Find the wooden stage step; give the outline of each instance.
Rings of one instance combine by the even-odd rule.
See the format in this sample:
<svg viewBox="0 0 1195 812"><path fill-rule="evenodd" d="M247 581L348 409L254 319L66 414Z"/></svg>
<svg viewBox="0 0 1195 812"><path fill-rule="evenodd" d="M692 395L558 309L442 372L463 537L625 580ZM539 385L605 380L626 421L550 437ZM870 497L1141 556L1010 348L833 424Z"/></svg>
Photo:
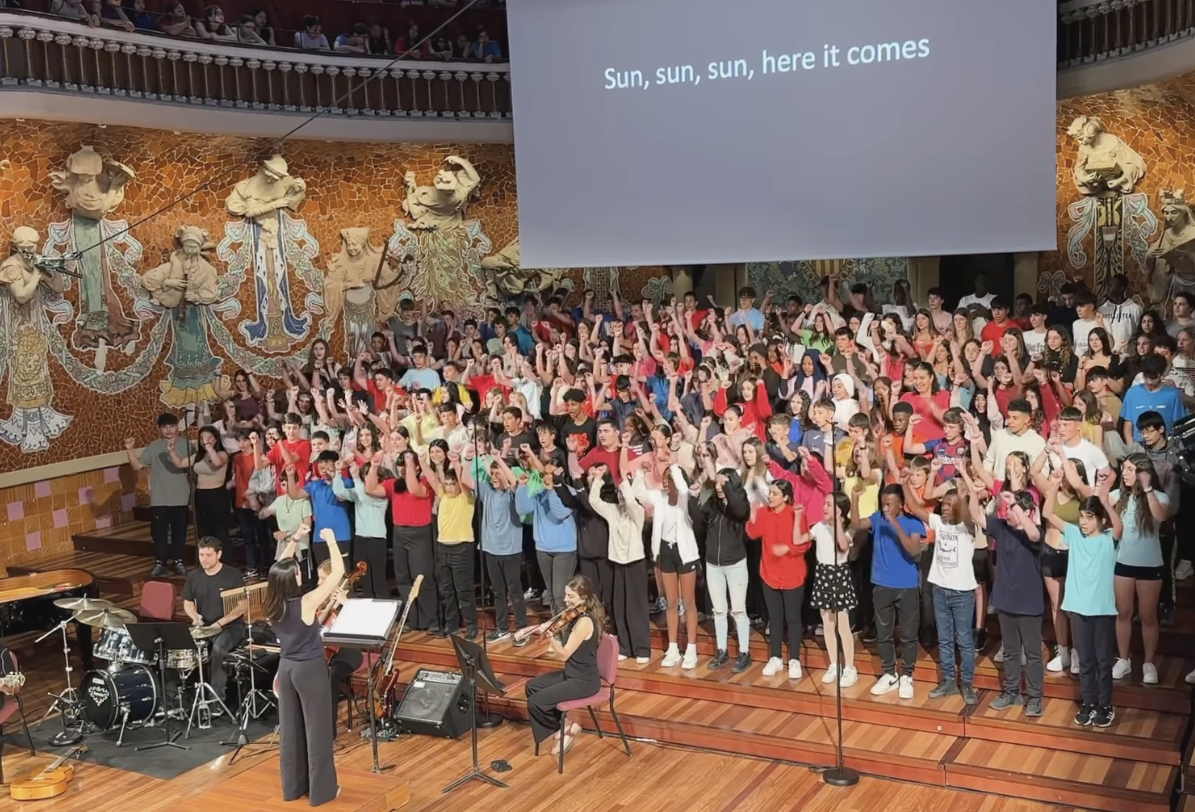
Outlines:
<svg viewBox="0 0 1195 812"><path fill-rule="evenodd" d="M101 592L127 597L139 597L141 588L146 581L150 580L150 574L153 564L152 558L75 550L70 552L45 557L32 564L9 564L8 571L11 576L67 568L77 568L91 572L96 579ZM175 582L180 590L185 577L172 574L161 579Z"/></svg>
<svg viewBox="0 0 1195 812"><path fill-rule="evenodd" d="M873 698L857 698L857 704L872 702L877 710L871 721L844 720L843 738L846 761L865 774L937 786L969 787L1016 798L1047 800L1062 805L1114 812L1169 812L1171 794L1179 771L1176 765L1137 760L1127 754L1119 757L1097 756L1073 740L1052 750L1025 744L966 738L966 712L959 712L954 732L939 732L906 725L912 714L886 714L882 711L901 704L888 696ZM758 685L759 693L748 693L719 679L708 680L707 690L724 692L721 701L692 693L706 680L700 675L677 676L668 689L664 679L639 681L621 676L640 667L623 665L615 705L627 736L676 745L821 766L834 764L837 726L832 716L779 709L786 695L813 692L808 675L794 690ZM508 693L490 702L492 707L510 718L527 719L525 685L529 678L527 662L537 659L519 651L518 656L501 654L496 644L490 658ZM450 648L447 642L417 634L404 639L399 651L403 677L408 679L421 667L445 670ZM605 734L617 734L612 715L599 710L597 723ZM572 718L591 731L594 725L586 713L575 713ZM949 716L953 702L945 699L936 712ZM1106 732L1083 729L1076 734L1091 739ZM760 680L758 666L738 678ZM760 700L763 692L777 695L772 703ZM923 698L912 701L920 707L934 704ZM543 659L544 671L559 665ZM641 669L662 671L657 662Z"/></svg>
<svg viewBox="0 0 1195 812"><path fill-rule="evenodd" d="M1129 708L1120 709L1113 727L1106 730L1074 726L1075 703L1069 699L1045 698L1042 718L1026 720L1020 708L999 713L989 708L998 691L981 691L979 705L968 708L959 696L929 699L929 686L919 683L913 700L900 700L896 692L874 697L870 692L875 680L862 676L855 684L843 690L843 715L846 720L916 731L1023 744L1177 766L1181 763L1188 716ZM770 678L762 675L764 661L756 660L746 672L733 675L728 666L711 672L705 659L692 671L662 667L662 652L655 651L651 662L642 666L630 659L619 666L619 685L639 693L685 697L701 701L828 718L836 717L836 686L821 682L825 669L807 669L801 681L789 681L786 671ZM558 668L558 662L539 654L533 643L519 650L505 641L489 646L489 658L497 671L529 678ZM431 663L443 668L455 668L456 660L450 645L422 633L405 634L398 653L399 660Z"/></svg>
<svg viewBox="0 0 1195 812"><path fill-rule="evenodd" d="M134 521L112 527L74 535L73 539L75 551L110 554L119 556L148 558L152 562L154 550L149 522ZM188 525L186 557L188 565L194 564L196 560L195 549L196 533L193 525Z"/></svg>

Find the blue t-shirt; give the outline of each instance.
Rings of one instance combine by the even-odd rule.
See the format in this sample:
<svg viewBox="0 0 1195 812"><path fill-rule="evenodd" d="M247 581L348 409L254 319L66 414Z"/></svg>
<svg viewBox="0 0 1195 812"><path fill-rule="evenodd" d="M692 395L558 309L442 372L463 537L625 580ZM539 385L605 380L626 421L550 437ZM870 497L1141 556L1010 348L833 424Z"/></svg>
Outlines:
<svg viewBox="0 0 1195 812"><path fill-rule="evenodd" d="M321 479L316 479L307 483L304 488L310 498L314 522L312 537L312 543L323 543L319 533L324 527L332 530L338 542L352 540L352 527L346 503L337 497L331 484ZM341 479L344 486L350 490L353 486L352 479Z"/></svg>
<svg viewBox="0 0 1195 812"><path fill-rule="evenodd" d="M728 319L728 324L733 328L740 326L750 326L752 330L758 333L764 329L766 322L765 318L762 312L753 306L750 310L744 311L736 309Z"/></svg>
<svg viewBox="0 0 1195 812"><path fill-rule="evenodd" d="M441 378L439 372L430 368L420 369L413 367L403 373L398 384L408 390L421 389L433 391L441 385Z"/></svg>
<svg viewBox="0 0 1195 812"><path fill-rule="evenodd" d="M1138 524L1137 500L1131 495L1120 515L1123 528L1121 538L1116 553L1116 562L1127 566L1156 568L1164 565L1160 536L1160 524L1155 518L1152 522L1152 530L1148 532L1143 531ZM1162 504L1169 504L1168 496L1156 487L1154 493ZM1120 489L1109 493L1109 500L1115 505L1120 498Z"/></svg>
<svg viewBox="0 0 1195 812"><path fill-rule="evenodd" d="M897 589L918 588L920 577L919 557L908 554L888 520L881 512L875 512L870 518L873 534L873 553L871 578L874 585ZM898 521L905 534L911 536L915 534L925 538L926 530L922 522L910 516L901 514Z"/></svg>
<svg viewBox="0 0 1195 812"><path fill-rule="evenodd" d="M941 464L938 476L938 482L942 483L957 476L958 467L970 458L970 446L964 437L960 437L952 444L944 438L927 440L924 444L927 452Z"/></svg>
<svg viewBox="0 0 1195 812"><path fill-rule="evenodd" d="M1186 416L1187 412L1178 389L1168 384L1162 384L1157 391L1151 392L1141 384L1131 386L1124 396L1121 417L1132 425L1133 437L1136 442L1142 443L1142 439L1137 427L1137 418L1145 411L1155 411L1164 419L1166 430L1170 431L1176 422Z"/></svg>
<svg viewBox="0 0 1195 812"><path fill-rule="evenodd" d="M1085 536L1076 525L1068 524L1063 532L1063 539L1069 548L1067 572L1062 610L1088 617L1117 615L1114 585L1116 554L1116 545L1111 532L1106 530L1094 536Z"/></svg>
<svg viewBox="0 0 1195 812"><path fill-rule="evenodd" d="M1039 545L1031 541L1023 531L1014 529L1004 520L989 516L986 523L985 532L998 554L994 587L992 591L991 604L998 611L1011 615L1040 616L1044 614L1044 593L1039 554Z"/></svg>

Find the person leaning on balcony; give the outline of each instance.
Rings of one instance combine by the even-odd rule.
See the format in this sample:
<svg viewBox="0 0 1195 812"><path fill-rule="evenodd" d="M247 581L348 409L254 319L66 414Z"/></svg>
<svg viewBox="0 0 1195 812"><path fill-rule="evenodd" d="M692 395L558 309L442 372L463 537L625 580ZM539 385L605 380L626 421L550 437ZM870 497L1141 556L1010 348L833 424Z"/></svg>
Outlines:
<svg viewBox="0 0 1195 812"><path fill-rule="evenodd" d="M472 44L470 56L473 59L483 61L487 63L492 63L496 61L502 61L502 53L501 48L498 43L490 39L487 31L483 29L478 32L478 41Z"/></svg>
<svg viewBox="0 0 1195 812"><path fill-rule="evenodd" d="M185 7L182 2L172 2L167 5L165 15L159 25L162 32L174 37L197 37L198 35Z"/></svg>
<svg viewBox="0 0 1195 812"><path fill-rule="evenodd" d="M84 22L93 27L98 27L100 23L100 5L99 0L94 0L90 4L90 10L84 7L84 0L52 0L49 10L51 14L68 19Z"/></svg>
<svg viewBox="0 0 1195 812"><path fill-rule="evenodd" d="M126 14L122 6L122 0L104 0L101 13L101 25L116 28L130 32L135 31L135 26Z"/></svg>
<svg viewBox="0 0 1195 812"><path fill-rule="evenodd" d="M136 30L144 32L158 32L157 18L146 10L145 0L133 0L126 5L126 15L130 16Z"/></svg>
<svg viewBox="0 0 1195 812"><path fill-rule="evenodd" d="M268 13L263 9L258 9L251 12L256 24L257 33L268 46L275 47L276 45L274 30L269 23Z"/></svg>
<svg viewBox="0 0 1195 812"><path fill-rule="evenodd" d="M340 52L359 54L368 54L368 27L363 23L355 23L351 34L343 34L336 37L333 50Z"/></svg>
<svg viewBox="0 0 1195 812"><path fill-rule="evenodd" d="M327 37L322 33L322 25L319 17L314 15L308 15L303 19L304 30L295 33L295 47L305 50L331 50Z"/></svg>
<svg viewBox="0 0 1195 812"><path fill-rule="evenodd" d="M222 42L238 42L238 35L226 24L223 10L218 5L208 5L205 10L203 22L195 22L195 29L198 36L203 39Z"/></svg>
<svg viewBox="0 0 1195 812"><path fill-rule="evenodd" d="M256 18L252 15L245 15L238 21L236 29L237 41L241 44L260 45L264 46L269 44L258 34L258 24Z"/></svg>

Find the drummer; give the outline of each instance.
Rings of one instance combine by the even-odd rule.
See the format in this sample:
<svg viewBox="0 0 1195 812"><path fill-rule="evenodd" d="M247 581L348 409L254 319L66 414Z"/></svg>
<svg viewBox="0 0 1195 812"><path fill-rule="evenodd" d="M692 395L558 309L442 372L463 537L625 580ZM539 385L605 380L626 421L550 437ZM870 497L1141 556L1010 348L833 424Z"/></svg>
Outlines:
<svg viewBox="0 0 1195 812"><path fill-rule="evenodd" d="M209 536L198 539L198 556L200 567L189 572L182 593L184 611L195 626L212 626L220 628L221 632L211 641L211 661L210 682L218 697L225 701L227 677L222 662L226 655L246 640L246 626L242 618L246 609L244 602L240 602L230 611L226 611L221 591L244 587L243 573L222 563L222 545L219 539ZM216 705L212 712L222 713Z"/></svg>

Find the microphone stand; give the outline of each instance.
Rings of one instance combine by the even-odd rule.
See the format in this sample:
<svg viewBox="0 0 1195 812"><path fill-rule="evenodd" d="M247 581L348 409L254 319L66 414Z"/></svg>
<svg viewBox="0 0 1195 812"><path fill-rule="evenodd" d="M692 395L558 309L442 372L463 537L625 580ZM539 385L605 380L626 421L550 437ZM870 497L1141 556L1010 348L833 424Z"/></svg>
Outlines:
<svg viewBox="0 0 1195 812"><path fill-rule="evenodd" d="M491 712L489 704L489 691L482 691L483 707L479 713L476 709L476 690L474 685L473 719L474 729L481 728L486 729L498 727L504 722L504 718L499 714ZM486 594L486 555L482 549L483 544L480 540L481 534L479 533L478 555L480 575L480 596L478 602L478 610L479 620ZM474 473L479 475L480 447L480 437L477 426L474 422L473 433L474 456L470 463L474 468ZM498 607L496 602L494 606L495 630L499 629L499 623L505 623L508 610L506 606ZM482 639L482 648L488 659L488 636L478 623ZM479 401L477 414L480 415L484 407Z"/></svg>
<svg viewBox="0 0 1195 812"><path fill-rule="evenodd" d="M843 671L846 666L843 660L842 634L851 634L850 623L843 629L842 624L835 622L836 632L835 637L837 672L835 681L836 689L836 714L837 730L836 753L836 766L826 770L822 774L824 783L838 787L848 787L857 785L860 779L860 772L845 765L843 743L842 682ZM842 493L843 482L835 475L832 483L834 507L834 515L830 518L834 523L834 549L836 557L838 548L837 531L839 516L838 495ZM833 443L833 455L836 462L839 440L835 439Z"/></svg>

